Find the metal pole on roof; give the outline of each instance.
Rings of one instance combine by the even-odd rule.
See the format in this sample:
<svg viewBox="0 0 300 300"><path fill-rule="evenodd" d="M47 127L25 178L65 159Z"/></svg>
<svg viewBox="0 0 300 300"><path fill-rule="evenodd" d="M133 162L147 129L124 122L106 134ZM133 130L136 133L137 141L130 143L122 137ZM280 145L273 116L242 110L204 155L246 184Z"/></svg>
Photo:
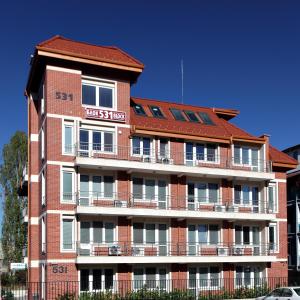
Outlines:
<svg viewBox="0 0 300 300"><path fill-rule="evenodd" d="M182 105L184 101L183 100L184 91L183 86L183 78L184 74L183 69L183 59L181 59L181 82L182 80L181 85L182 90L181 97L182 99L181 100Z"/></svg>

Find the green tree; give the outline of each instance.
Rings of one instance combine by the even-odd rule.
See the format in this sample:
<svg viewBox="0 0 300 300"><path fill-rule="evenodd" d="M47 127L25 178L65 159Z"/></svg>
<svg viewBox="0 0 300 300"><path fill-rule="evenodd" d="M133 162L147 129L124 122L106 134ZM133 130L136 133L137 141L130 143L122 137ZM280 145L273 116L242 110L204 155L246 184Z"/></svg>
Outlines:
<svg viewBox="0 0 300 300"><path fill-rule="evenodd" d="M22 179L23 170L27 163L27 134L18 130L11 138L9 143L4 145L2 152L2 163L0 166L0 182L4 195L3 211L2 230L2 245L4 258L4 262L8 264L11 262L20 262L22 257L22 249L25 243L25 229L21 219L21 212L23 204L17 193L19 187Z"/></svg>

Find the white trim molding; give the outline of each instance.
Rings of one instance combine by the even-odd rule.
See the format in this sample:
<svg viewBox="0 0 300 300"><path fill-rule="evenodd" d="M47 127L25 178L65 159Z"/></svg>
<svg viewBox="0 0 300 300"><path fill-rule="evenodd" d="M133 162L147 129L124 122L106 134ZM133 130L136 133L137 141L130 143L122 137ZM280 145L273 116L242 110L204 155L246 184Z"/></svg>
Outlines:
<svg viewBox="0 0 300 300"><path fill-rule="evenodd" d="M77 70L65 68L59 67L48 65L47 64L46 69L49 70L58 71L63 72L75 74L81 75L83 73L79 70Z"/></svg>
<svg viewBox="0 0 300 300"><path fill-rule="evenodd" d="M39 225L39 217L31 217L30 220L30 225Z"/></svg>
<svg viewBox="0 0 300 300"><path fill-rule="evenodd" d="M30 177L30 181L33 182L38 183L39 181L39 175L31 175Z"/></svg>
<svg viewBox="0 0 300 300"><path fill-rule="evenodd" d="M39 136L40 135L31 133L30 136L30 142L38 142L39 140Z"/></svg>

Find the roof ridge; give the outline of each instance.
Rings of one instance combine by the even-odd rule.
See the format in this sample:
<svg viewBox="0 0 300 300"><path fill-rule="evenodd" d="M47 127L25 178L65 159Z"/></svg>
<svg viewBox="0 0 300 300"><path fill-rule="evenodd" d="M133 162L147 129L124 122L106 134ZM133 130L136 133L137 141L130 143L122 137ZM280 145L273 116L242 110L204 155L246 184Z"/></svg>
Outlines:
<svg viewBox="0 0 300 300"><path fill-rule="evenodd" d="M144 64L140 61L129 54L120 48L116 46L110 46L113 48L120 51L121 52L126 56L131 59L135 61L135 62L144 66Z"/></svg>
<svg viewBox="0 0 300 300"><path fill-rule="evenodd" d="M59 35L55 35L54 37L50 38L47 40L37 45L39 46L43 45L49 42L59 38L63 40L64 40L68 41L82 44L96 47L107 48L115 50L121 50L114 46L111 46L99 45L87 42L82 41L74 40L70 38L67 38L63 36Z"/></svg>
<svg viewBox="0 0 300 300"><path fill-rule="evenodd" d="M168 103L182 106L189 106L197 108L202 108L211 110L213 113L213 108L209 107L202 106L198 106L189 104L184 104L171 101L163 100L154 99L139 97L131 96L132 101L133 100L137 99L135 100L141 100L152 101Z"/></svg>
<svg viewBox="0 0 300 300"><path fill-rule="evenodd" d="M48 39L37 44L37 46L41 47L42 46L50 42L59 38L64 38L60 35L58 34Z"/></svg>

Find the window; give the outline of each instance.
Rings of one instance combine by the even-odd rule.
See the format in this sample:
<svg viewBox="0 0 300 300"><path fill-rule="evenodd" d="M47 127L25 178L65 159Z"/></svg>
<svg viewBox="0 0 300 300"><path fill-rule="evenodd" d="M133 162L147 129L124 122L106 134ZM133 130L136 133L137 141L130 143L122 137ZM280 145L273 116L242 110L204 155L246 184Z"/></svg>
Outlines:
<svg viewBox="0 0 300 300"><path fill-rule="evenodd" d="M94 222L81 222L80 225L80 242L81 244L100 243L111 243L115 242L115 224L111 222L104 222L96 221Z"/></svg>
<svg viewBox="0 0 300 300"><path fill-rule="evenodd" d="M220 271L219 267L215 266L212 266L208 267L205 266L197 268L193 267L189 268L188 272L189 280L189 289L200 289L200 290L219 287L221 286L220 277Z"/></svg>
<svg viewBox="0 0 300 300"><path fill-rule="evenodd" d="M64 251L71 251L75 250L75 220L73 216L63 216L62 219L62 245L61 249Z"/></svg>
<svg viewBox="0 0 300 300"><path fill-rule="evenodd" d="M41 183L41 200L42 206L46 205L46 186L45 175L44 171L42 171L41 178L42 178Z"/></svg>
<svg viewBox="0 0 300 300"><path fill-rule="evenodd" d="M189 121L193 122L197 122L195 123L199 122L199 121L195 113L191 111L184 111L189 120Z"/></svg>
<svg viewBox="0 0 300 300"><path fill-rule="evenodd" d="M151 247L154 247L152 251L157 251L157 255L163 256L167 255L167 234L168 228L166 224L150 223L133 223L133 242L135 245L139 244L143 244L143 245L147 244ZM134 247L135 250L139 249L138 247ZM135 253L133 250L133 256Z"/></svg>
<svg viewBox="0 0 300 300"><path fill-rule="evenodd" d="M215 125L213 121L211 119L209 115L205 112L199 112L198 114L200 118L205 125Z"/></svg>
<svg viewBox="0 0 300 300"><path fill-rule="evenodd" d="M248 166L249 165L254 167L254 170L258 170L259 166L260 166L259 161L259 149L255 148L250 148L250 147L234 145L234 157L233 159L235 164L247 165Z"/></svg>
<svg viewBox="0 0 300 300"><path fill-rule="evenodd" d="M215 224L199 224L197 225L191 224L189 225L188 226L188 241L189 255L196 255L197 253L197 245L199 244L212 245L216 245L218 244L220 239L220 235L219 226Z"/></svg>
<svg viewBox="0 0 300 300"><path fill-rule="evenodd" d="M42 244L42 253L45 253L46 251L46 233L45 218L43 217L41 221L42 221L41 224L42 225L41 229L42 239L41 238L42 242L41 240Z"/></svg>
<svg viewBox="0 0 300 300"><path fill-rule="evenodd" d="M81 128L80 131L79 135L80 141L80 155L83 156L88 156L90 151L93 153L96 152L113 152L114 150L114 132L112 131L90 130Z"/></svg>
<svg viewBox="0 0 300 300"><path fill-rule="evenodd" d="M150 109L153 116L153 117L158 118L165 118L162 112L161 113L161 109L157 106L149 106Z"/></svg>
<svg viewBox="0 0 300 300"><path fill-rule="evenodd" d="M87 105L103 107L108 108L114 108L115 106L115 102L114 98L115 90L114 84L95 82L83 81L82 86L82 104Z"/></svg>
<svg viewBox="0 0 300 300"><path fill-rule="evenodd" d="M259 188L255 186L241 185L235 185L234 188L234 204L241 205L255 206L258 207L259 201Z"/></svg>
<svg viewBox="0 0 300 300"><path fill-rule="evenodd" d="M246 226L236 225L235 228L235 245L260 245L260 228L256 226Z"/></svg>
<svg viewBox="0 0 300 300"><path fill-rule="evenodd" d="M133 107L135 114L142 116L146 116L146 114L143 107L141 105L135 104L134 103Z"/></svg>
<svg viewBox="0 0 300 300"><path fill-rule="evenodd" d="M198 143L186 142L185 145L185 154L186 164L190 164L191 161L195 162L199 161L204 162L216 162L217 160L217 145L213 144L206 144Z"/></svg>
<svg viewBox="0 0 300 300"><path fill-rule="evenodd" d="M109 268L105 269L84 269L80 270L80 291L94 291L103 291L112 290L114 286L114 270Z"/></svg>
<svg viewBox="0 0 300 300"><path fill-rule="evenodd" d="M106 198L114 199L115 189L115 181L113 176L105 175L92 175L80 174L80 194L79 205L89 205L89 203Z"/></svg>
<svg viewBox="0 0 300 300"><path fill-rule="evenodd" d="M276 183L271 183L268 187L268 206L269 212L276 212L277 210L277 196L276 187Z"/></svg>
<svg viewBox="0 0 300 300"><path fill-rule="evenodd" d="M132 180L132 185L133 201L138 200L159 202L159 205L166 205L167 197L167 183L165 180L161 180L149 178L141 178L133 177Z"/></svg>
<svg viewBox="0 0 300 300"><path fill-rule="evenodd" d="M74 198L74 184L73 186L74 178L74 172L65 170L63 170L62 173L62 201L65 202L73 202Z"/></svg>
<svg viewBox="0 0 300 300"><path fill-rule="evenodd" d="M183 114L182 111L174 108L170 108L170 110L175 120L180 121L186 121L186 119L185 119Z"/></svg>
<svg viewBox="0 0 300 300"><path fill-rule="evenodd" d="M166 287L167 273L165 268L148 267L146 268L137 268L133 269L133 288L136 289L140 289L145 287L146 286L151 289L155 289L159 288L160 290L162 289L166 289Z"/></svg>
<svg viewBox="0 0 300 300"><path fill-rule="evenodd" d="M275 223L271 223L269 226L269 249L272 251L276 251L278 250L277 233L277 224Z"/></svg>
<svg viewBox="0 0 300 300"><path fill-rule="evenodd" d="M188 182L188 189L187 187L188 193L188 204L191 205L195 204L195 202L204 203L219 203L219 185L215 183L192 182Z"/></svg>
<svg viewBox="0 0 300 300"><path fill-rule="evenodd" d="M262 284L262 273L260 267L240 266L236 266L236 278L235 283L236 287L249 287L258 286Z"/></svg>
<svg viewBox="0 0 300 300"><path fill-rule="evenodd" d="M40 134L41 135L40 142L40 149L41 159L43 160L45 157L45 136L44 129L42 126Z"/></svg>
<svg viewBox="0 0 300 300"><path fill-rule="evenodd" d="M135 155L141 155L150 156L151 152L151 150L152 142L150 138L133 136L135 137L132 138L132 154Z"/></svg>
<svg viewBox="0 0 300 300"><path fill-rule="evenodd" d="M161 138L159 141L159 157L162 158L169 158L170 156L169 145L169 143L168 139Z"/></svg>
<svg viewBox="0 0 300 300"><path fill-rule="evenodd" d="M63 153L66 154L73 154L73 125L71 124L64 124L64 134L63 139L64 137L63 148Z"/></svg>
<svg viewBox="0 0 300 300"><path fill-rule="evenodd" d="M38 93L38 99L40 99L41 103L40 110L41 116L43 116L45 112L45 87L44 82L41 82L41 83Z"/></svg>

